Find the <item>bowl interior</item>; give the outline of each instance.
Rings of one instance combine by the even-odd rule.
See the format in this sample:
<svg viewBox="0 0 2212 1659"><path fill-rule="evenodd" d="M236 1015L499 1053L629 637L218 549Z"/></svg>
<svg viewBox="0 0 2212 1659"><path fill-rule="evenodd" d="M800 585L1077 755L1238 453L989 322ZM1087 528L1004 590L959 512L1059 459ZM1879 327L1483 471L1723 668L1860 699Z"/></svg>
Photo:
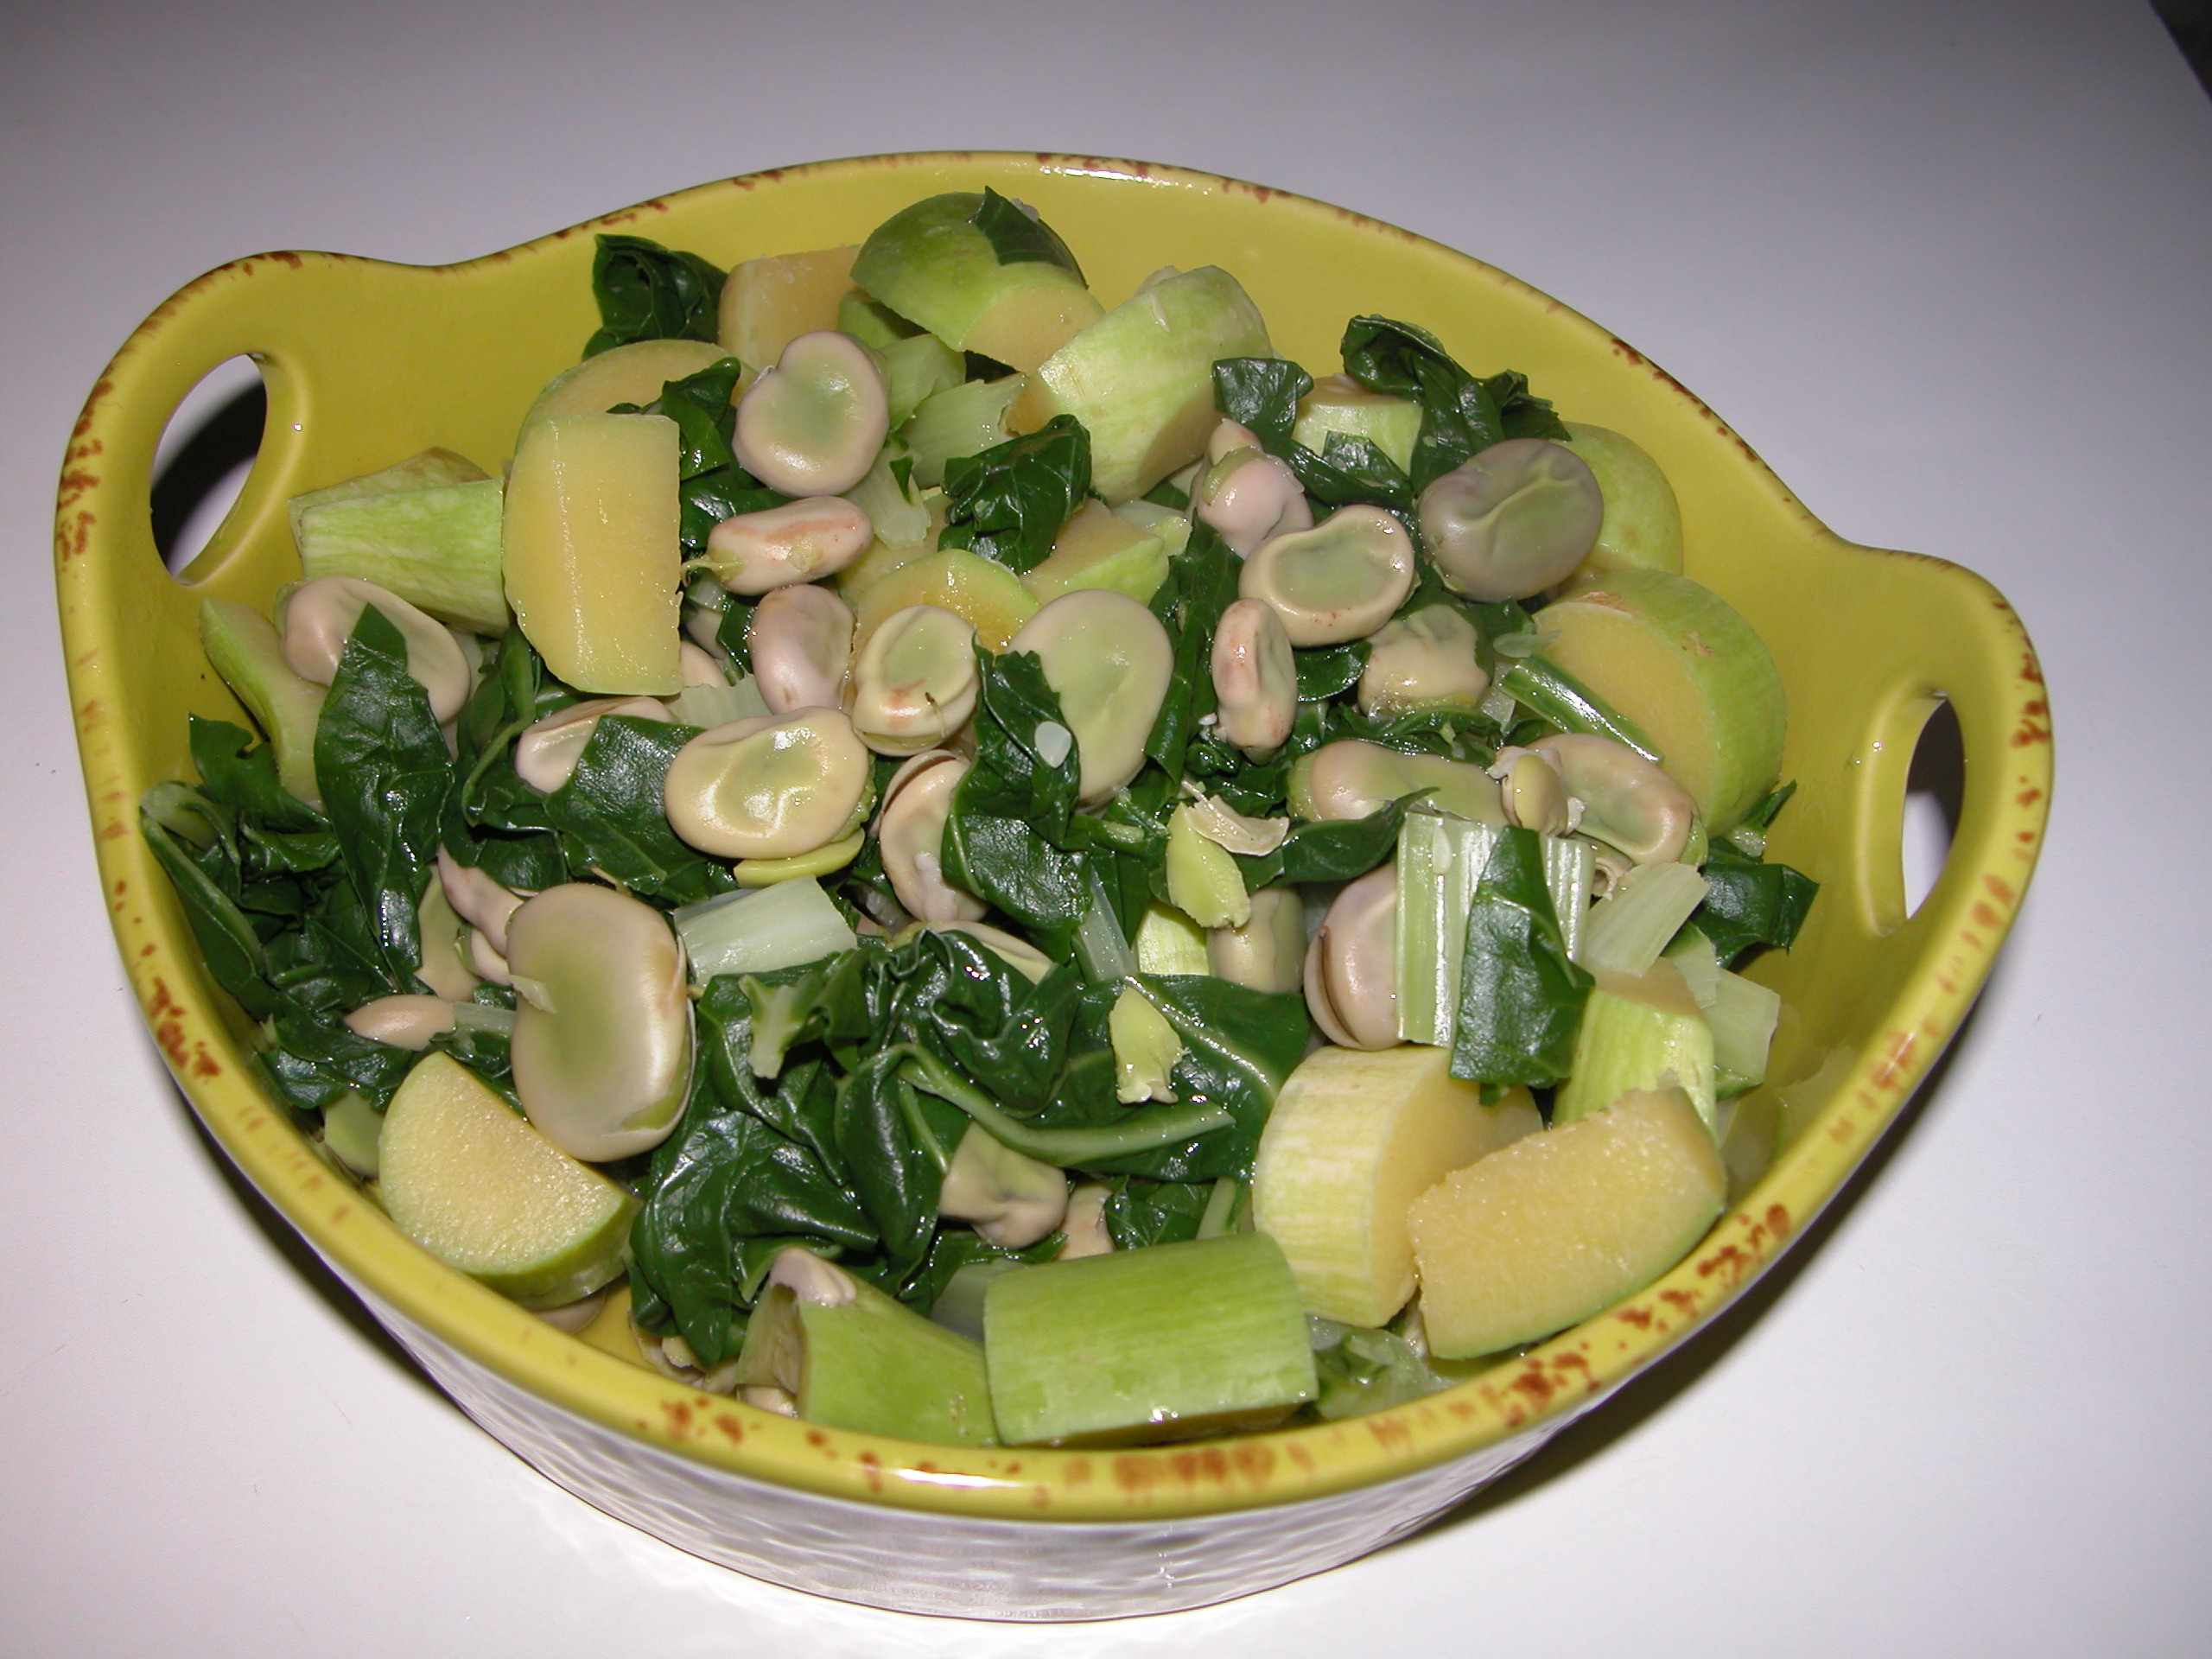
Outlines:
<svg viewBox="0 0 2212 1659"><path fill-rule="evenodd" d="M1833 1194L1935 1058L1978 990L2031 871L2048 804L2050 728L2031 647L2001 596L1955 566L1848 545L1819 525L1719 419L1639 353L1557 302L1466 257L1343 210L1205 175L1087 158L982 155L869 158L710 184L465 265L430 270L323 255L265 255L209 273L148 319L95 390L74 436L57 521L57 569L72 683L107 901L149 1025L195 1106L251 1177L332 1262L442 1339L550 1400L629 1434L741 1471L838 1495L982 1515L1103 1518L1231 1508L1337 1491L1474 1452L1594 1398L1664 1351L1738 1292ZM1475 371L1518 367L1567 415L1627 431L1663 465L1681 499L1690 574L1727 596L1770 643L1791 703L1785 774L1802 786L1772 836L1772 853L1818 878L1824 891L1798 947L1753 969L1787 999L1768 1084L1743 1100L1732 1154L1736 1206L1694 1257L1640 1296L1448 1395L1375 1418L1193 1448L1115 1453L962 1453L820 1430L700 1400L677 1384L564 1338L420 1255L320 1160L251 1082L243 1019L204 976L180 914L137 839L134 805L146 785L185 771L185 714L243 717L195 646L195 606L206 594L263 603L298 569L283 516L286 497L442 444L495 470L508 458L523 410L596 326L588 277L595 230L646 236L728 264L750 256L850 242L918 196L987 184L1035 204L1061 233L1109 305L1159 265L1221 264L1251 290L1281 352L1326 373L1347 317L1372 311L1425 323ZM190 569L172 579L153 547L146 498L155 444L175 404L210 367L241 352L260 362L270 400L261 455L232 515ZM1898 855L1904 779L1921 723L1943 697L1956 703L1967 759L1967 797L1945 872L1916 915L1905 916Z"/></svg>

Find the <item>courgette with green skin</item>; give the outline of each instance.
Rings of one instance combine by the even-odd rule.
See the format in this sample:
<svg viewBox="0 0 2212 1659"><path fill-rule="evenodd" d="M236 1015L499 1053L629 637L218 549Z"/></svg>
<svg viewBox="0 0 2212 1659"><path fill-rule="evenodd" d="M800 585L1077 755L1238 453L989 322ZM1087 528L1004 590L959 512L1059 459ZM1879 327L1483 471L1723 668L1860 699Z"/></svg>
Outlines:
<svg viewBox="0 0 2212 1659"><path fill-rule="evenodd" d="M1072 415L1090 435L1093 490L1110 505L1135 499L1200 455L1217 421L1211 367L1219 359L1272 354L1265 325L1256 307L1234 277L1213 266L1162 276L1077 335L1039 366L1012 410L1009 422L1016 431L1034 431L1058 415Z"/></svg>
<svg viewBox="0 0 2212 1659"><path fill-rule="evenodd" d="M309 805L320 807L321 799L315 772L314 739L327 690L296 674L285 660L281 639L273 625L251 607L212 597L202 601L199 615L200 640L208 661L257 723L273 749L280 782L289 793Z"/></svg>
<svg viewBox="0 0 2212 1659"><path fill-rule="evenodd" d="M1688 578L1656 569L1624 568L1576 587L1535 615L1535 628L1549 639L1544 656L1612 708L1629 710L1662 757L1664 771L1691 794L1709 833L1722 836L1767 793L1779 775L1787 707L1782 680L1769 650L1745 619L1718 595Z"/></svg>
<svg viewBox="0 0 2212 1659"><path fill-rule="evenodd" d="M1033 370L1103 314L1064 242L1017 204L988 191L941 194L914 203L880 226L863 245L851 268L852 281L891 312L921 327L955 350L975 353L1019 370Z"/></svg>

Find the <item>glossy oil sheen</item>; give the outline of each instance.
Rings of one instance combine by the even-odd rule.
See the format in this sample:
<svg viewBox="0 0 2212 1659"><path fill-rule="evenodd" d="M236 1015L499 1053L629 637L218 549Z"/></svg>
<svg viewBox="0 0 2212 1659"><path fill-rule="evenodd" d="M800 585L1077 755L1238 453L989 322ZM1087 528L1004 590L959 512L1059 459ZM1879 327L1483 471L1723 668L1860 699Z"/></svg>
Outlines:
<svg viewBox="0 0 2212 1659"><path fill-rule="evenodd" d="M2035 655L2018 618L1986 582L1945 562L1847 544L1819 524L1717 416L1634 349L1560 304L1466 257L1350 212L1222 178L1100 158L981 153L864 158L713 183L461 266L427 270L320 254L260 255L209 272L149 316L99 380L71 440L57 503L55 563L72 694L104 892L134 989L176 1077L227 1153L475 1418L564 1486L689 1550L775 1580L878 1605L1041 1620L1165 1610L1259 1590L1370 1550L1452 1504L1712 1319L1808 1227L1924 1076L1981 987L2035 866L2051 790L2050 715ZM986 185L1033 203L1065 238L1109 306L1162 263L1232 270L1258 302L1279 349L1325 371L1346 316L1375 311L1428 324L1478 372L1511 365L1572 416L1631 434L1666 469L1693 531L1686 569L1738 606L1775 650L1791 704L1783 775L1802 784L1770 849L1825 884L1798 947L1753 969L1789 999L1767 1084L1744 1108L1779 1144L1771 1162L1740 1157L1730 1207L1700 1248L1649 1289L1446 1394L1368 1419L1216 1442L1112 1452L964 1451L821 1429L699 1394L637 1364L619 1326L575 1341L430 1260L321 1160L252 1081L241 1016L213 988L135 829L140 792L185 770L185 712L241 718L196 647L194 611L204 594L265 605L298 571L284 501L435 444L496 471L537 391L574 360L596 321L588 280L595 230L646 235L729 265L747 257L848 244L920 196ZM157 439L176 404L210 368L241 352L255 356L270 393L263 452L227 521L179 582L165 574L150 531L149 484ZM1955 704L1968 765L1964 806L1947 868L1916 916L1906 918L1898 849L1905 779L1918 730L1941 697Z"/></svg>

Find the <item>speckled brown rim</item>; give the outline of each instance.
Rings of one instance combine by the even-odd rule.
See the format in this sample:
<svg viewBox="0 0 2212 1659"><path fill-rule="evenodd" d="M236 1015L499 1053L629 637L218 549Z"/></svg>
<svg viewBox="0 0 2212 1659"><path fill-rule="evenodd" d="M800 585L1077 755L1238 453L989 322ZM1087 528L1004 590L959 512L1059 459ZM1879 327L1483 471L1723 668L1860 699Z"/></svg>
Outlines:
<svg viewBox="0 0 2212 1659"><path fill-rule="evenodd" d="M1450 1393L1364 1419L1218 1442L1125 1452L964 1452L817 1428L703 1395L569 1339L420 1253L325 1167L247 1075L241 1025L198 966L182 918L135 830L135 801L150 781L130 741L121 625L158 565L144 522L144 483L168 414L212 362L261 347L270 294L289 277L353 261L313 252L241 259L200 277L157 309L129 340L91 391L67 450L55 513L55 563L68 673L104 893L134 989L176 1080L226 1152L317 1250L439 1337L563 1409L707 1464L830 1495L947 1513L1083 1522L1197 1515L1332 1494L1463 1457L1577 1411L1651 1363L1740 1294L1834 1195L1936 1058L1977 995L2033 868L2047 817L2051 777L2049 709L2031 644L2005 601L1979 578L1943 562L1852 548L1853 556L1947 589L1977 619L1954 642L1949 676L1967 752L2007 761L1975 772L1944 874L1924 908L1932 939L1882 1021L1885 1034L1839 1067L1811 1123L1692 1256L1643 1294ZM1451 262L1463 277L1522 288L1505 274L1394 226L1266 187L1148 163L1080 156L976 153L863 157L755 174L649 202L435 274L473 282L579 234L642 224L733 191L817 190L881 168L945 169L1005 184L1021 177L1096 180L1246 198L1318 228L1343 223L1393 238L1395 257ZM219 538L232 543L272 532L294 481L279 463L257 471ZM1721 421L1669 378L1675 391L1739 453L1760 488L1803 517L1808 538L1843 550ZM1895 752L1865 783L1898 792L1926 701L1900 698L1894 711ZM1591 331L1625 360L1643 363L1632 349L1555 303L1561 327ZM270 431L290 418L296 389L271 375ZM411 279L416 268L375 267Z"/></svg>

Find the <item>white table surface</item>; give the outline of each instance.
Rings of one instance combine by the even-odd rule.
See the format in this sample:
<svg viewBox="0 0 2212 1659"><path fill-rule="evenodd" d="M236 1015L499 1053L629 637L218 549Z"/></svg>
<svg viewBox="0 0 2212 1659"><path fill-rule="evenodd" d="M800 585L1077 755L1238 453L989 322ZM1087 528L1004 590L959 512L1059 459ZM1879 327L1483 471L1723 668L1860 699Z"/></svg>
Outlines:
<svg viewBox="0 0 2212 1659"><path fill-rule="evenodd" d="M8 701L5 1157L0 1157L6 1344L0 1351L0 1650L46 1653L1111 1653L1548 1650L1702 1654L1775 1644L1800 1654L2202 1650L2212 1501L2207 1433L2205 877L2206 397L2212 382L2212 109L2148 9L2128 5L1291 3L1267 15L1160 0L923 5L444 7L74 6L11 15L0 66L1 524L26 591L0 613ZM757 1584L685 1556L573 1502L474 1428L410 1367L228 1171L170 1085L132 1003L98 901L47 581L53 479L77 406L108 355L150 307L203 268L261 248L324 247L430 264L471 256L692 181L817 156L931 147L1041 148L1173 160L1357 206L1511 269L1631 339L1724 413L1822 518L1852 538L1942 554L1982 570L2014 600L2044 653L2063 776L2047 856L1997 976L1947 1064L1816 1233L1704 1338L1446 1524L1368 1561L1221 1609L1058 1634L868 1613Z"/></svg>

